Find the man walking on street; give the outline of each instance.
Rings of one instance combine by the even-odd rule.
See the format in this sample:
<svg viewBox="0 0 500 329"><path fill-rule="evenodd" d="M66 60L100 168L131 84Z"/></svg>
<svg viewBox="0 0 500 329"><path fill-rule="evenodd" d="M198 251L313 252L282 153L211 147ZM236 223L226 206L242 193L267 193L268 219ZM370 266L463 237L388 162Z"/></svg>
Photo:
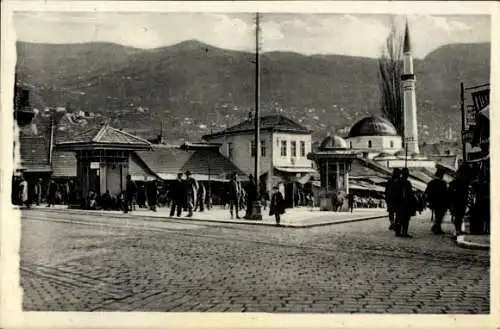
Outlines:
<svg viewBox="0 0 500 329"><path fill-rule="evenodd" d="M47 203L48 203L47 207L53 206L55 205L57 189L57 185L54 180L50 180L49 187L48 185L47 199Z"/></svg>
<svg viewBox="0 0 500 329"><path fill-rule="evenodd" d="M395 188L401 176L401 172L399 168L394 168L393 173L391 178L387 181L385 189L385 198L388 214L389 212L389 219L390 223L389 230L395 230L395 209L396 205L395 203L396 197L395 192Z"/></svg>
<svg viewBox="0 0 500 329"><path fill-rule="evenodd" d="M133 210L133 205L134 199L136 195L137 189L136 184L131 180L131 176L127 174L126 179L127 180L126 187L126 193L125 198L126 196L124 211L126 213Z"/></svg>
<svg viewBox="0 0 500 329"><path fill-rule="evenodd" d="M175 213L177 217L180 217L186 200L185 182L182 179L183 174L178 172L176 181L174 181L169 191L170 196L171 200L171 204L170 217L173 217Z"/></svg>
<svg viewBox="0 0 500 329"><path fill-rule="evenodd" d="M249 219L251 217L253 208L253 203L256 201L257 197L257 186L255 181L253 175L249 175L249 182L247 186L247 193L246 191L247 199L247 206L245 218Z"/></svg>
<svg viewBox="0 0 500 329"><path fill-rule="evenodd" d="M186 174L186 187L187 205L188 215L185 217L192 217L193 215L193 211L196 200L196 197L198 188L198 184L196 180L191 176L191 172L190 171L186 171L185 176Z"/></svg>
<svg viewBox="0 0 500 329"><path fill-rule="evenodd" d="M447 184L443 179L444 173L442 170L438 169L436 173L436 178L429 182L425 192L425 200L429 203L429 208L433 211L434 217L434 223L431 229L434 234L442 234L444 233L441 226L442 221L446 213L448 207L448 203L447 199L448 195Z"/></svg>
<svg viewBox="0 0 500 329"><path fill-rule="evenodd" d="M395 191L394 206L395 204L395 213L396 217L395 222L395 235L398 237L404 237L411 238L412 236L408 234L409 222L411 217L415 215L416 211L416 201L412 186L408 179L409 175L409 171L408 168L403 168L401 174L401 178L394 187Z"/></svg>
<svg viewBox="0 0 500 329"><path fill-rule="evenodd" d="M146 192L148 205L150 209L151 210L156 212L157 199L158 193L157 181L153 179L153 181L147 183L147 191L144 192Z"/></svg>
<svg viewBox="0 0 500 329"><path fill-rule="evenodd" d="M240 186L237 180L237 174L233 173L231 180L229 184L229 189L228 193L229 199L229 206L231 219L233 219L233 209L235 209L236 213L236 219L240 219L238 212L239 212L239 206L240 190Z"/></svg>
<svg viewBox="0 0 500 329"><path fill-rule="evenodd" d="M40 179L35 183L34 189L34 193L35 203L38 207L40 205L42 197L42 178L38 178Z"/></svg>

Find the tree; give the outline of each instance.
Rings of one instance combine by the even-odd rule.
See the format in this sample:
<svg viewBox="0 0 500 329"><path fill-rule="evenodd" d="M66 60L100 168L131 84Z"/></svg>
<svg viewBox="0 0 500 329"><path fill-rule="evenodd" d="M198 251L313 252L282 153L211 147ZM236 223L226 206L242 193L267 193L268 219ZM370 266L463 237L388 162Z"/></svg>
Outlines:
<svg viewBox="0 0 500 329"><path fill-rule="evenodd" d="M386 40L386 43L379 60L380 98L380 104L382 115L386 118L393 124L400 135L404 136L403 94L401 84L401 76L403 72L403 49L404 35L401 29L399 29L397 25L394 21L390 33Z"/></svg>

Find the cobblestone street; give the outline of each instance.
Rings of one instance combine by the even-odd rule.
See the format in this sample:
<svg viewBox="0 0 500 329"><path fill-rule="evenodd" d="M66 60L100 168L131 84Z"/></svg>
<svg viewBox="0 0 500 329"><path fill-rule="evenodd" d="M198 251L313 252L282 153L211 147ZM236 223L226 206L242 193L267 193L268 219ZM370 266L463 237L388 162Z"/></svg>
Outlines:
<svg viewBox="0 0 500 329"><path fill-rule="evenodd" d="M304 229L180 221L172 219L164 220L76 215L47 211L30 210L22 212L21 283L24 290L24 311L158 311L169 312L203 311L216 312L409 313L489 313L489 251L460 249L449 235L435 236L429 232L430 222L426 216L412 220L410 228L413 239L395 238L387 228L387 218ZM444 230L451 233L451 223L445 223Z"/></svg>

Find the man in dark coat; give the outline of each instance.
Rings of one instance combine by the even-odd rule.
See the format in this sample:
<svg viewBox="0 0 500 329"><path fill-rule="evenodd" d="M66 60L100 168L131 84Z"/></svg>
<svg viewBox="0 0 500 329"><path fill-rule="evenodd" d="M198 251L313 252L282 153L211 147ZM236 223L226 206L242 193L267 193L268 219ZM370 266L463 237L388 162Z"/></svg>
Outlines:
<svg viewBox="0 0 500 329"><path fill-rule="evenodd" d="M142 182L140 183L138 183L137 190L137 204L139 207L140 208L145 208L146 206L146 187L144 183ZM148 204L149 206L149 201Z"/></svg>
<svg viewBox="0 0 500 329"><path fill-rule="evenodd" d="M185 192L187 199L187 205L188 215L185 217L192 217L193 213L194 206L195 206L198 187L198 184L196 180L191 176L191 172L186 170Z"/></svg>
<svg viewBox="0 0 500 329"><path fill-rule="evenodd" d="M400 178L401 174L400 169L396 168L393 171L392 177L387 181L385 189L385 198L388 214L389 212L389 219L390 223L389 230L394 230L395 226L395 208L396 206L395 201L396 197L395 192L395 187Z"/></svg>
<svg viewBox="0 0 500 329"><path fill-rule="evenodd" d="M126 193L125 198L126 198L125 202L124 211L126 213L133 210L133 206L134 198L136 197L137 187L134 181L132 181L131 176L127 174L126 181L127 179L126 188Z"/></svg>
<svg viewBox="0 0 500 329"><path fill-rule="evenodd" d="M156 211L157 200L158 192L157 182L158 181L154 180L150 182L149 182L147 186L147 192L146 190L147 196L147 200L150 210L155 211Z"/></svg>
<svg viewBox="0 0 500 329"><path fill-rule="evenodd" d="M194 211L197 211L199 209L200 212L204 212L204 209L206 197L206 190L205 185L201 182L199 182L198 185L196 201L196 205L194 209Z"/></svg>
<svg viewBox="0 0 500 329"><path fill-rule="evenodd" d="M401 178L394 187L395 198L394 200L396 220L395 221L395 235L399 237L404 237L411 238L412 236L408 234L409 222L411 217L415 215L416 211L416 201L412 186L408 179L409 175L408 168L403 168L401 174Z"/></svg>
<svg viewBox="0 0 500 329"><path fill-rule="evenodd" d="M269 216L275 216L276 225L280 227L280 223L281 215L285 213L285 207L283 195L279 191L277 186L273 187L273 193L271 199Z"/></svg>
<svg viewBox="0 0 500 329"><path fill-rule="evenodd" d="M54 180L51 180L48 187L47 198L47 203L48 203L47 207L54 206L56 201L57 185Z"/></svg>
<svg viewBox="0 0 500 329"><path fill-rule="evenodd" d="M34 184L34 201L37 206L39 206L41 202L42 196L42 178L38 178L40 179Z"/></svg>
<svg viewBox="0 0 500 329"><path fill-rule="evenodd" d="M250 218L250 217L252 213L253 204L257 199L257 186L255 181L253 175L249 175L249 181L247 185L246 191L247 199L247 205L245 218Z"/></svg>
<svg viewBox="0 0 500 329"><path fill-rule="evenodd" d="M442 221L446 213L448 207L448 203L447 199L448 195L447 184L443 179L444 173L442 170L438 169L436 173L436 178L429 182L426 189L424 193L425 199L429 203L429 208L433 211L434 217L434 223L431 229L433 233L438 234L442 234L444 233L441 226Z"/></svg>
<svg viewBox="0 0 500 329"><path fill-rule="evenodd" d="M171 204L170 217L174 217L175 212L177 217L181 217L182 209L184 207L185 199L186 199L185 194L186 193L185 188L185 183L182 179L183 174L178 172L177 179L173 182L169 192L171 199Z"/></svg>
<svg viewBox="0 0 500 329"><path fill-rule="evenodd" d="M238 219L240 218L238 213L239 211L240 188L240 185L237 180L237 175L238 174L234 173L231 178L231 179L229 183L228 195L229 207L231 219L233 219L233 209L235 209L236 213L236 218Z"/></svg>

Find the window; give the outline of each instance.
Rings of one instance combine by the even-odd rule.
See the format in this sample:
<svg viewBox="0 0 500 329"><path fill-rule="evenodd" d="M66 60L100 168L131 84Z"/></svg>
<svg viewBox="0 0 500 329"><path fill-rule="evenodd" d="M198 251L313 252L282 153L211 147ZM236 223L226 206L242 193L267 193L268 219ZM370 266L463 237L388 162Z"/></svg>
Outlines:
<svg viewBox="0 0 500 329"><path fill-rule="evenodd" d="M394 148L394 141L391 140L390 143L390 148Z"/></svg>
<svg viewBox="0 0 500 329"><path fill-rule="evenodd" d="M287 141L281 141L281 156L287 156Z"/></svg>
<svg viewBox="0 0 500 329"><path fill-rule="evenodd" d="M296 141L292 141L291 144L291 155L292 157L296 157L297 155L297 145Z"/></svg>
<svg viewBox="0 0 500 329"><path fill-rule="evenodd" d="M232 159L233 155L233 147L232 143L228 143L227 146L227 150L228 158L231 159Z"/></svg>
<svg viewBox="0 0 500 329"><path fill-rule="evenodd" d="M266 156L266 145L264 140L261 140L261 156L264 157Z"/></svg>
<svg viewBox="0 0 500 329"><path fill-rule="evenodd" d="M370 139L368 142L368 148L372 148L372 142Z"/></svg>
<svg viewBox="0 0 500 329"><path fill-rule="evenodd" d="M255 157L256 155L256 148L255 143L256 142L252 141L250 143L250 149L251 157Z"/></svg>
<svg viewBox="0 0 500 329"><path fill-rule="evenodd" d="M300 153L301 157L305 157L306 153L305 155L306 152L305 147L305 143L304 141L300 141Z"/></svg>

